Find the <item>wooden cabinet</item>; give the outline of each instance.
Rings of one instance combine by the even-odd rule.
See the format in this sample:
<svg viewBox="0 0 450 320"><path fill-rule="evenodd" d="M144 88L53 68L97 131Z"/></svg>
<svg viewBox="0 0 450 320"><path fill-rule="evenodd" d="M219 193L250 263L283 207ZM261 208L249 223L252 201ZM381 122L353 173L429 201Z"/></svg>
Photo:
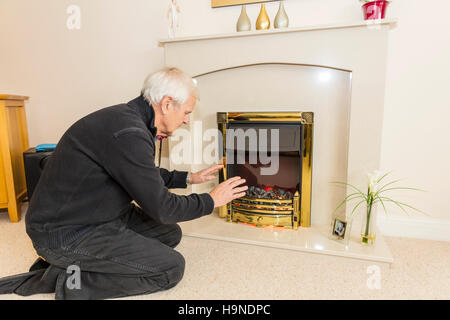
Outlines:
<svg viewBox="0 0 450 320"><path fill-rule="evenodd" d="M25 102L29 97L3 94L0 94L0 209L7 208L11 222L17 222L20 220L21 208L21 202L27 193L23 157L23 152L29 148L28 134L25 109Z"/></svg>

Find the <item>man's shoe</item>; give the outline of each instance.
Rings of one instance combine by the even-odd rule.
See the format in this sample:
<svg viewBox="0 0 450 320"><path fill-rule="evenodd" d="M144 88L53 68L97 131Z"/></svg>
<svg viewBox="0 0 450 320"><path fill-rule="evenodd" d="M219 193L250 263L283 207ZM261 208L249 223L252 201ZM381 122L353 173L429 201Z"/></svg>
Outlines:
<svg viewBox="0 0 450 320"><path fill-rule="evenodd" d="M61 268L50 265L47 268L35 270L30 272L11 276L0 279L0 294L9 294L14 293L23 296L28 296L36 294L49 293L54 293L55 291L57 281L60 276L65 274L65 270Z"/></svg>
<svg viewBox="0 0 450 320"><path fill-rule="evenodd" d="M30 272L42 269L47 269L50 265L49 263L44 260L40 257L32 264L32 265L29 269Z"/></svg>
<svg viewBox="0 0 450 320"><path fill-rule="evenodd" d="M15 293L15 290L21 286L24 283L31 278L36 277L40 277L44 274L45 270L36 270L38 271L34 271L6 277L0 279L0 294L8 294Z"/></svg>

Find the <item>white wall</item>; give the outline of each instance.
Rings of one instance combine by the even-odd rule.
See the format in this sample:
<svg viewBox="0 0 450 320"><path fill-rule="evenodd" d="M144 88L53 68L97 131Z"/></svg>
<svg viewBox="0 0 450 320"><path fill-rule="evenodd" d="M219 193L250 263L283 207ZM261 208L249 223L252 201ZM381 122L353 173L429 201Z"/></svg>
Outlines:
<svg viewBox="0 0 450 320"><path fill-rule="evenodd" d="M82 116L97 109L128 100L138 94L142 81L147 73L163 66L163 49L157 46L158 39L167 37L167 22L166 17L168 1L134 0L0 0L0 92L28 95L32 98L27 106L27 111L31 144L57 141L68 126ZM397 194L400 198L430 214L432 218L412 215L427 222L429 226L450 223L449 181L450 177L450 127L447 122L450 115L450 97L447 93L450 81L450 22L446 16L450 9L450 0L393 0L387 16L399 18L399 24L390 34L382 154L382 169L393 171L392 178L406 178L403 185L419 187L429 192L408 197ZM210 0L178 0L182 9L179 36L234 32L236 21L240 13L240 7L210 9ZM298 26L360 20L362 16L359 2L355 0L286 0L285 5L292 27ZM66 8L71 4L80 5L82 12L82 30L70 31L66 28ZM253 24L260 10L258 4L248 6L248 14ZM267 10L272 20L277 10L277 3L267 3ZM393 206L389 214L396 216L406 216ZM416 231L415 236L427 236Z"/></svg>
<svg viewBox="0 0 450 320"><path fill-rule="evenodd" d="M450 240L450 127L448 120L450 116L450 22L446 14L450 9L450 1L442 0L427 1L426 6L422 1L412 0L404 0L393 3L391 14L399 18L399 25L390 34L385 103L384 130L381 161L382 167L385 171L393 170L395 178L404 179L403 185L418 187L428 192L422 193L410 193L409 197L401 197L413 206L427 212L431 217L411 212L416 224L417 234L434 239ZM385 225L400 226L411 223L411 219L398 209L392 208L392 213L406 218L396 218L385 221ZM389 234L412 236L408 230L397 229L397 234L394 229Z"/></svg>
<svg viewBox="0 0 450 320"><path fill-rule="evenodd" d="M0 0L0 73L0 91L31 96L27 107L30 141L31 145L47 142L57 142L66 129L79 118L97 109L130 100L139 94L142 81L149 72L163 66L163 49L157 46L157 39L167 35L165 20L166 5L161 1L135 0L130 1L122 0ZM66 21L69 16L65 11L70 4L78 4L81 8L81 29L69 31L66 26Z"/></svg>

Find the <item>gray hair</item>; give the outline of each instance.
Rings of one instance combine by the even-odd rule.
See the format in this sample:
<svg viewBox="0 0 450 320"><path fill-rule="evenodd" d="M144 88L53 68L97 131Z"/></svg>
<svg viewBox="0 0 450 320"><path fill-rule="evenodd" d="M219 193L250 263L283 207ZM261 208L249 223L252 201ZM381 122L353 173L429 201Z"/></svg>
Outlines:
<svg viewBox="0 0 450 320"><path fill-rule="evenodd" d="M141 92L144 97L149 103L154 104L154 103L159 104L165 96L169 96L173 98L176 104L184 104L192 94L199 100L199 93L196 81L187 74L179 69L175 68L165 68L161 70L151 74L146 78Z"/></svg>

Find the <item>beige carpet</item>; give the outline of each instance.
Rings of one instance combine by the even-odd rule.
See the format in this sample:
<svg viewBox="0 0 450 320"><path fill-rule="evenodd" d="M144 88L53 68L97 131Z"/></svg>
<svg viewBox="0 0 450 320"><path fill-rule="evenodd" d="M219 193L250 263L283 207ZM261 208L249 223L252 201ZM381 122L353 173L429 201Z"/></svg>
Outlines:
<svg viewBox="0 0 450 320"><path fill-rule="evenodd" d="M178 285L170 290L149 295L130 297L126 299L450 299L450 243L424 240L400 238L385 238L395 259L392 266L350 259L254 246L185 237L177 248L186 258L186 268L184 277ZM0 211L0 277L28 271L26 270L37 257L31 243L25 232L24 213L21 222L15 224L9 223L7 211ZM368 267L379 266L380 289L367 284L368 280L375 273L368 273ZM54 299L53 294L31 296L26 299ZM0 295L0 299L25 299L15 295Z"/></svg>

